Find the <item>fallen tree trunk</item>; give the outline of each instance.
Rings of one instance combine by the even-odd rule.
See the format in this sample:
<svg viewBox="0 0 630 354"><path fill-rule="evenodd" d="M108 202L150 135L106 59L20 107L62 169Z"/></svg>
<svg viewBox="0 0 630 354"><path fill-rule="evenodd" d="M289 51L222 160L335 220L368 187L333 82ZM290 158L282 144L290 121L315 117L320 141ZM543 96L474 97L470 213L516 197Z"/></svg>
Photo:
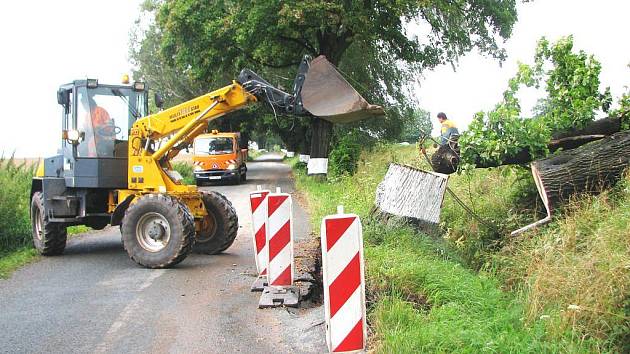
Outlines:
<svg viewBox="0 0 630 354"><path fill-rule="evenodd" d="M572 150L563 151L553 156L533 162L531 166L533 176L542 199L550 213L556 208L569 200L571 196L581 193L595 194L615 184L621 177L623 173L630 164L630 131L623 131L600 140L582 146Z"/></svg>
<svg viewBox="0 0 630 354"><path fill-rule="evenodd" d="M572 129L564 131L558 132L552 134L552 140L559 139L568 137L590 135L611 135L621 130L621 126L622 118L618 117L606 117L608 118L599 119L592 122L588 125L582 129Z"/></svg>
<svg viewBox="0 0 630 354"><path fill-rule="evenodd" d="M554 152L560 149L567 150L574 149L588 143L593 142L620 131L623 119L628 119L625 115L621 117L610 117L594 121L583 129L573 129L552 134L552 139L548 145L549 152ZM451 174L457 171L459 163L459 146L440 146L440 148L431 156L431 163L435 172L446 174ZM479 159L475 162L476 168L484 168L497 167L502 165L525 164L533 160L528 149L524 148L512 155L504 158L501 162L493 161L487 161Z"/></svg>

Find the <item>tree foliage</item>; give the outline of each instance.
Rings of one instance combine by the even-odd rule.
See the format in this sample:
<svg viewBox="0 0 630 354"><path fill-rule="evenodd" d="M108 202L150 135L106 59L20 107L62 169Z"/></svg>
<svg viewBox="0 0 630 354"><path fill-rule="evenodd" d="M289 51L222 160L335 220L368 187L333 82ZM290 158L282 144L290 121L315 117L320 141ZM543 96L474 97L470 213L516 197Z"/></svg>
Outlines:
<svg viewBox="0 0 630 354"><path fill-rule="evenodd" d="M429 112L422 109L417 109L409 111L410 118L407 121L407 123L403 128L400 138L400 141L403 141L411 143L417 142L420 137L431 133L433 126L430 117Z"/></svg>
<svg viewBox="0 0 630 354"><path fill-rule="evenodd" d="M416 109L417 104L410 89L422 70L446 63L455 63L459 57L474 48L487 55L501 59L506 55L499 45L501 40L509 37L516 18L516 0L487 1L483 0L439 0L428 2L411 0L381 1L300 0L289 2L277 0L255 1L215 0L211 1L185 0L170 1L148 0L145 7L155 21L144 39L138 38L136 47L146 51L146 55L134 55L143 74L155 73L152 80L165 82L154 86L172 88L174 97L178 87L170 82L183 78L195 84L190 87L215 87L233 79L244 66L259 72L272 83L290 91L295 70L303 55L325 55L349 80L367 100L385 106L387 114L385 118L356 123L351 127L364 129L384 139L398 137L410 110ZM163 68L171 68L173 75L158 76ZM289 126L308 126L308 119ZM281 131L285 130L277 125L268 127Z"/></svg>
<svg viewBox="0 0 630 354"><path fill-rule="evenodd" d="M522 151L526 151L534 158L542 157L548 154L547 147L553 133L573 128L580 129L593 121L598 110L608 111L612 99L609 88L599 92L601 64L592 56L583 51L573 52L573 40L570 35L552 44L543 37L538 43L533 66L520 63L517 73L509 82L502 101L490 112L480 112L476 114L467 131L462 134L460 142L464 167L473 165L477 162L494 162L500 164L507 159ZM546 96L539 101L536 117L523 117L517 93L522 86L537 88L544 84Z"/></svg>

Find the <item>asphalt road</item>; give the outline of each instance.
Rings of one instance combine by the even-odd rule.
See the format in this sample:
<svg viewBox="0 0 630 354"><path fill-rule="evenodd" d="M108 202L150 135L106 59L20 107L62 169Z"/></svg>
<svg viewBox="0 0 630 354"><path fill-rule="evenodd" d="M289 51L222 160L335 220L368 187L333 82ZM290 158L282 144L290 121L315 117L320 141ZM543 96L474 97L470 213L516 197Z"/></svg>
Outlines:
<svg viewBox="0 0 630 354"><path fill-rule="evenodd" d="M238 213L240 226L235 244L222 255L212 256L193 254L173 269L155 270L141 268L129 259L121 244L118 227L81 235L69 240L64 256L44 258L19 270L9 280L0 280L0 353L174 353L321 353L326 351L322 307L289 311L283 308L259 310L257 306L260 294L248 291L255 276L255 268L248 210L248 193L260 185L272 189L279 185L286 192L293 192L289 167L277 161L249 163L248 181L242 185L204 187L222 192L232 201ZM294 201L295 239L305 239L310 233L306 212Z"/></svg>

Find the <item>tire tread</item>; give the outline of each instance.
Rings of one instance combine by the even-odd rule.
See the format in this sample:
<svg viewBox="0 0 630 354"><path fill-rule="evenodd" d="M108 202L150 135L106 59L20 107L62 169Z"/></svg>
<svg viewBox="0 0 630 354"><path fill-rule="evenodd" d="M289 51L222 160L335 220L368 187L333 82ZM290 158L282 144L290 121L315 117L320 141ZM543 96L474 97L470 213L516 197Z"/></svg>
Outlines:
<svg viewBox="0 0 630 354"><path fill-rule="evenodd" d="M48 256L60 255L64 252L67 240L67 231L66 226L62 224L49 222L48 217L43 205L43 196L41 192L35 192L33 195L31 205L31 222L34 223L33 216L33 208L36 207L40 209L40 212L43 217L42 224L43 232L44 234L41 243L36 242L36 238L34 225L32 225L33 241L35 247L41 255Z"/></svg>
<svg viewBox="0 0 630 354"><path fill-rule="evenodd" d="M123 220L123 227L125 224L125 219L134 213L145 205L155 202L165 204L169 209L176 210L176 219L181 223L183 232L183 239L176 251L169 257L156 264L149 264L145 262L133 252L129 243L123 241L123 247L133 261L143 266L150 268L167 268L176 265L185 259L192 251L195 241L195 229L194 218L186 205L175 197L164 194L148 194L143 196L136 202L129 206L125 213ZM123 232L124 226L121 230Z"/></svg>

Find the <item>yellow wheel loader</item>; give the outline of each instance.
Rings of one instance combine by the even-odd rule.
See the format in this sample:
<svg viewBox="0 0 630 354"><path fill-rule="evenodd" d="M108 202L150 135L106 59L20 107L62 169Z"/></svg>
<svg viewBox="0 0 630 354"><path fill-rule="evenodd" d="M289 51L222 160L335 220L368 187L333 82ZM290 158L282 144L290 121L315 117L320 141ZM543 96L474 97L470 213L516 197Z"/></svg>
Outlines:
<svg viewBox="0 0 630 354"><path fill-rule="evenodd" d="M172 168L171 159L191 144L196 136L205 132L209 122L257 101L268 103L275 112L306 116L319 116L333 122L347 122L382 113L382 108L369 104L353 89L323 56L312 60L305 57L298 70L292 95L279 90L250 70L243 69L237 80L226 86L199 97L153 114L148 114L148 91L143 82L121 85L107 85L91 79L74 81L58 88L57 99L62 108L61 148L58 155L44 159L32 181L31 198L31 215L34 245L41 255L55 255L63 253L66 242L66 226L85 225L99 230L109 225L120 225L123 245L132 260L147 268L166 268L181 262L193 249L209 254L221 253L232 245L238 229L238 219L232 204L222 194L197 190L197 186L183 185L181 176ZM156 105L161 108L163 100L156 94Z"/></svg>

